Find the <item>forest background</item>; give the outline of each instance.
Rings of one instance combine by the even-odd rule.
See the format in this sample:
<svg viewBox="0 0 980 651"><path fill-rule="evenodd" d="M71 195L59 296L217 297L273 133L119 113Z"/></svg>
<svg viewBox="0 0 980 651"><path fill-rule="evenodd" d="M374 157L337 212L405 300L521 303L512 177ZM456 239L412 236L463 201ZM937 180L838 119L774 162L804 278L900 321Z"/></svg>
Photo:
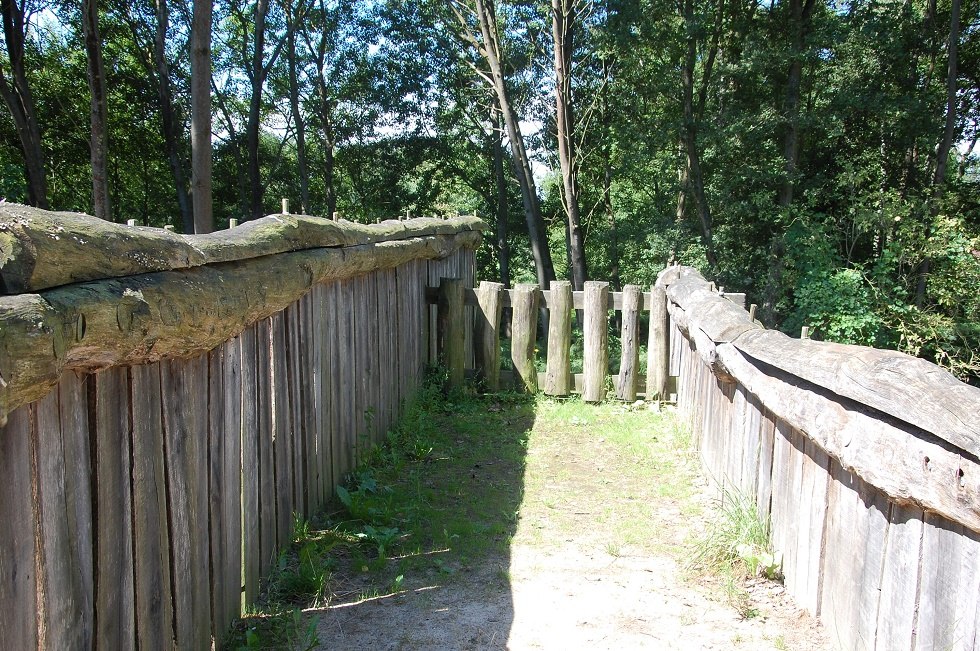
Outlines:
<svg viewBox="0 0 980 651"><path fill-rule="evenodd" d="M815 338L892 348L928 358L975 383L980 375L980 162L975 152L980 104L980 0L535 0L266 0L207 3L191 0L0 0L4 30L0 52L0 196L10 201L198 232L279 211L282 197L298 212L370 222L405 215L480 214L495 230L481 253L479 277L507 283L595 279L649 285L670 261L694 266L730 291L746 291L766 324L795 334L806 324Z"/></svg>

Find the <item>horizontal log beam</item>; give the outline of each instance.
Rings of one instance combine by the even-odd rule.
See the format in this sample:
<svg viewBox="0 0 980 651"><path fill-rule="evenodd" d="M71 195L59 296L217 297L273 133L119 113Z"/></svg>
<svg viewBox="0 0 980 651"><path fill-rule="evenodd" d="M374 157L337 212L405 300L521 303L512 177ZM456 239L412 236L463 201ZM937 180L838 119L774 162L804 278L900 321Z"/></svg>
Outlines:
<svg viewBox="0 0 980 651"><path fill-rule="evenodd" d="M459 217L446 220L427 218L366 224L303 215L281 214L250 221L229 230L203 235L183 235L157 228L129 226L106 221L82 213L52 212L5 202L0 207L0 294L15 294L33 292L78 282L189 268L222 262L229 262L306 249L346 247L435 235L449 235L486 229L485 223L477 217Z"/></svg>
<svg viewBox="0 0 980 651"><path fill-rule="evenodd" d="M190 357L213 348L244 330L248 325L276 313L297 300L315 284L397 266L410 260L441 258L460 248L476 248L482 236L474 231L332 248L310 249L171 271L164 271L86 282L54 288L35 294L0 297L0 425L11 410L45 396L65 371L89 371L117 365L150 363L166 358Z"/></svg>

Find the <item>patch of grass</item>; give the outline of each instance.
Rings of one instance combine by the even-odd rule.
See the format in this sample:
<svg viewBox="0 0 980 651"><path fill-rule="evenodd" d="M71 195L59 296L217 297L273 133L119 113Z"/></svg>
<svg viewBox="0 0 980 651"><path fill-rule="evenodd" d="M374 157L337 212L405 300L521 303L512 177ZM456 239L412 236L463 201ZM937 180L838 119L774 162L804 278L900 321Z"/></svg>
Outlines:
<svg viewBox="0 0 980 651"><path fill-rule="evenodd" d="M225 642L226 648L308 648L316 645L315 628L307 629L300 609L381 597L437 582L446 583L485 558L506 554L518 522L528 435L534 421L534 398L510 393L481 397L463 391L444 395L442 375L432 374L397 427L387 434L385 444L366 450L363 461L336 490L336 498L324 513L308 521L296 520L292 544L281 554L275 568L264 584L259 606L239 621Z"/></svg>
<svg viewBox="0 0 980 651"><path fill-rule="evenodd" d="M689 569L718 576L723 580L726 600L747 620L756 617L760 614L752 605L743 586L746 579L757 576L773 579L781 578L781 558L773 552L769 524L758 511L753 498L723 489L716 511L710 519L703 533L697 537L693 555L688 565Z"/></svg>

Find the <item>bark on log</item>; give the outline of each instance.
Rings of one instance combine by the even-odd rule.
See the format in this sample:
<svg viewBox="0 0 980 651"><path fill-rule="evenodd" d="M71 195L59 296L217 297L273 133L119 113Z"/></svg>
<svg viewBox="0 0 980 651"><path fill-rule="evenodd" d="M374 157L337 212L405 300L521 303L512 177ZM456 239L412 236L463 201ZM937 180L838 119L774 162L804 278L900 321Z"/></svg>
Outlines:
<svg viewBox="0 0 980 651"><path fill-rule="evenodd" d="M719 344L716 351L741 384L778 417L803 432L848 471L860 477L901 504L913 503L959 523L974 531L980 532L980 465L897 421L887 422L861 408L861 404L819 391L799 381L794 375L758 367L733 344Z"/></svg>
<svg viewBox="0 0 980 651"><path fill-rule="evenodd" d="M302 215L271 215L219 233L199 235L182 235L156 228L125 226L78 213L54 212L9 203L0 205L0 293L11 294L34 292L71 283L194 267L212 263L237 261L286 252L329 247L345 247L435 235L450 235L486 229L484 222L476 217L460 217L448 220L425 218L403 221L391 220L376 224L362 224Z"/></svg>
<svg viewBox="0 0 980 651"><path fill-rule="evenodd" d="M412 259L442 258L458 248L475 248L480 240L479 232L465 231L456 235L440 235L339 248L311 249L239 261L69 285L34 294L0 297L0 425L11 410L45 396L66 369L91 370L123 364L140 364L168 358L188 357L211 349L243 331L248 325L279 311L300 298L315 283L354 276L378 269L392 268Z"/></svg>

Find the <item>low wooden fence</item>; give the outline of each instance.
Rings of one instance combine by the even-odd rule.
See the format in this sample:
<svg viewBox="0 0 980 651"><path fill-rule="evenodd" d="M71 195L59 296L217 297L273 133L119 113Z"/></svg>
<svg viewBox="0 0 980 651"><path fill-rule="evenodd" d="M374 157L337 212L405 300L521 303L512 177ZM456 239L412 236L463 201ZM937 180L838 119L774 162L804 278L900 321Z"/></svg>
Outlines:
<svg viewBox="0 0 980 651"><path fill-rule="evenodd" d="M935 365L894 352L792 338L763 328L742 309L723 299L692 269L680 267L663 271L656 284L668 297L670 339L669 374L677 378L678 407L691 423L706 469L726 488L754 499L761 513L771 520L774 547L782 553L786 588L801 605L824 622L834 646L841 649L966 650L980 647L980 390L960 382Z"/></svg>
<svg viewBox="0 0 980 651"><path fill-rule="evenodd" d="M367 226L293 215L270 216L216 235L182 236L156 229L124 227L81 215L49 213L9 204L0 207L0 428L0 640L6 649L204 649L219 641L227 627L258 594L261 579L291 536L294 516L310 515L325 501L364 448L380 440L414 392L429 355L425 285L444 276L471 278L482 223L477 219L415 220Z"/></svg>
<svg viewBox="0 0 980 651"><path fill-rule="evenodd" d="M622 292L610 291L608 282L588 281L582 291L573 291L568 281L553 281L547 291L534 284L519 284L513 289L505 289L502 284L484 281L475 290L463 279L446 278L441 286L429 286L428 301L438 307L440 334L434 332L433 349L443 351L443 361L454 385L462 382L467 370L471 370L479 384L492 392L502 386L515 386L532 393L541 390L548 396L566 396L576 393L592 403L606 399L607 383L611 383L616 399L633 402L641 395L653 399L667 398L669 385L666 369L668 334L665 318L652 318L648 327L647 368L653 371L641 375L641 313L666 315L666 298L662 287L654 287L647 293L638 285L627 285ZM582 373L571 373L572 318L575 311L582 315L583 345ZM501 319L504 308L510 308L510 357L514 372L501 371ZM610 376L609 325L616 320L621 322L619 373ZM543 312L547 317L546 350L539 355L538 316ZM737 305L744 305L745 294L722 294ZM473 331L473 351L464 350L464 335ZM538 358L546 359L546 372L537 371ZM610 312L619 312L619 319L612 319Z"/></svg>

